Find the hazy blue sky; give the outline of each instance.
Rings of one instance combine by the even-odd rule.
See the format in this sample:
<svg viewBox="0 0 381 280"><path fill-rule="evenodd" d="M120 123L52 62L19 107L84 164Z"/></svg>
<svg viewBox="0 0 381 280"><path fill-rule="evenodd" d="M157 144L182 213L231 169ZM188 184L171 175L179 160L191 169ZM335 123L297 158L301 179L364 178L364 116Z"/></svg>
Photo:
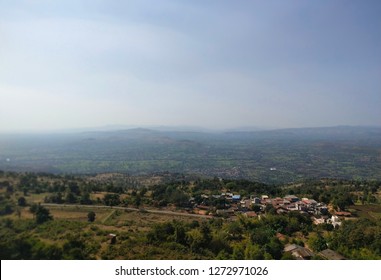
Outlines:
<svg viewBox="0 0 381 280"><path fill-rule="evenodd" d="M122 124L127 125L186 125L220 129L247 126L274 127L291 127L349 125L381 125L381 1L337 1L333 0L309 1L179 1L162 0L158 1L69 0L61 1L0 1L0 131L27 130L41 130Z"/></svg>

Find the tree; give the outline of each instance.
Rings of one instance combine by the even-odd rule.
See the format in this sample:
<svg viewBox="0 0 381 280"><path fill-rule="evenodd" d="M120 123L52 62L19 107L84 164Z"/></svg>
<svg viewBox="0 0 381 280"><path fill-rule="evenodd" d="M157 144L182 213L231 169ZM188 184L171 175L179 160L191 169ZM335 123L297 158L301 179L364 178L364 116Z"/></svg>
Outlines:
<svg viewBox="0 0 381 280"><path fill-rule="evenodd" d="M229 239L234 240L240 239L243 233L243 229L238 221L236 221L226 224L225 229L229 236Z"/></svg>
<svg viewBox="0 0 381 280"><path fill-rule="evenodd" d="M65 201L67 203L76 203L77 201L77 199L74 193L70 191L69 191L66 196Z"/></svg>
<svg viewBox="0 0 381 280"><path fill-rule="evenodd" d="M68 192L71 192L78 196L79 194L80 196L80 189L77 182L70 182L69 185L69 189L70 191Z"/></svg>
<svg viewBox="0 0 381 280"><path fill-rule="evenodd" d="M0 215L7 215L13 213L14 209L13 210L13 205L8 202L4 205L0 205Z"/></svg>
<svg viewBox="0 0 381 280"><path fill-rule="evenodd" d="M276 215L276 213L277 215L276 210L272 204L267 204L265 208L265 212L269 214Z"/></svg>
<svg viewBox="0 0 381 280"><path fill-rule="evenodd" d="M153 227L147 234L147 238L150 244L151 243L159 243L167 241L169 238L175 234L175 229L172 223L170 222L165 222L167 223L155 224Z"/></svg>
<svg viewBox="0 0 381 280"><path fill-rule="evenodd" d="M237 260L241 260L245 259L245 249L242 243L238 243L233 246L233 248L232 259Z"/></svg>
<svg viewBox="0 0 381 280"><path fill-rule="evenodd" d="M209 226L207 223L203 222L200 226L200 227L192 229L186 233L188 243L192 252L201 252L205 249L209 248L211 243L212 239L211 231Z"/></svg>
<svg viewBox="0 0 381 280"><path fill-rule="evenodd" d="M259 245L248 242L248 243L246 246L244 253L244 258L247 260L254 260L263 259L263 251Z"/></svg>
<svg viewBox="0 0 381 280"><path fill-rule="evenodd" d="M59 192L55 195L55 201L54 203L62 204L64 202L63 199L62 194L63 193Z"/></svg>
<svg viewBox="0 0 381 280"><path fill-rule="evenodd" d="M140 191L140 193L139 193L141 197L144 197L148 190L146 189L148 188L143 187Z"/></svg>
<svg viewBox="0 0 381 280"><path fill-rule="evenodd" d="M92 200L91 200L89 192L84 192L81 197L80 202L82 204L87 205L92 204Z"/></svg>
<svg viewBox="0 0 381 280"><path fill-rule="evenodd" d="M183 245L186 245L186 231L184 225L180 222L174 220L172 224L173 224L174 230L173 238L175 242L179 243Z"/></svg>
<svg viewBox="0 0 381 280"><path fill-rule="evenodd" d="M266 252L270 254L274 259L281 259L283 250L283 246L279 239L275 237L273 237L270 241L270 242L265 245L265 248Z"/></svg>
<svg viewBox="0 0 381 280"><path fill-rule="evenodd" d="M88 217L88 221L90 222L94 222L95 220L96 215L95 212L91 211L90 211L87 216Z"/></svg>
<svg viewBox="0 0 381 280"><path fill-rule="evenodd" d="M8 228L12 228L13 226L13 220L12 220L8 218L7 218L3 220L4 222L5 227Z"/></svg>
<svg viewBox="0 0 381 280"><path fill-rule="evenodd" d="M134 198L134 204L136 208L139 208L141 204L141 197L138 193Z"/></svg>
<svg viewBox="0 0 381 280"><path fill-rule="evenodd" d="M203 242L203 244L206 248L209 245L212 239L211 230L209 224L208 224L205 222L203 222L200 227L200 230L202 234Z"/></svg>
<svg viewBox="0 0 381 280"><path fill-rule="evenodd" d="M175 204L178 207L185 207L188 205L189 201L189 196L183 192L179 190L176 190L172 192L169 198L171 202Z"/></svg>
<svg viewBox="0 0 381 280"><path fill-rule="evenodd" d="M48 221L53 219L53 218L50 213L50 211L46 208L40 205L38 205L35 215L36 215L36 222L37 224L41 224Z"/></svg>
<svg viewBox="0 0 381 280"><path fill-rule="evenodd" d="M10 194L13 194L14 190L14 189L12 185L8 185L6 189L6 192Z"/></svg>
<svg viewBox="0 0 381 280"><path fill-rule="evenodd" d="M318 252L322 251L328 248L325 240L319 233L314 233L316 234L310 234L308 242L307 242L309 246L313 251Z"/></svg>
<svg viewBox="0 0 381 280"><path fill-rule="evenodd" d="M203 238L202 234L199 229L198 227L187 232L187 237L188 243L192 252L198 252L202 251L203 247Z"/></svg>
<svg viewBox="0 0 381 280"><path fill-rule="evenodd" d="M25 207L26 205L26 201L25 197L20 197L18 200L18 205L22 207Z"/></svg>
<svg viewBox="0 0 381 280"><path fill-rule="evenodd" d="M265 245L268 241L269 242L270 237L274 235L274 234L271 229L268 228L264 226L257 228L251 230L250 235L251 242L252 242L261 246Z"/></svg>
<svg viewBox="0 0 381 280"><path fill-rule="evenodd" d="M69 235L68 237L67 235L67 240L63 245L63 259L68 259L81 260L88 259L89 257L89 250L86 250L86 243L84 239L83 241L83 238L73 235Z"/></svg>
<svg viewBox="0 0 381 280"><path fill-rule="evenodd" d="M281 260L295 260L295 258L292 254L291 252L285 252L282 257Z"/></svg>
<svg viewBox="0 0 381 280"><path fill-rule="evenodd" d="M106 194L103 199L104 200L104 204L108 206L115 206L120 204L120 195L118 194Z"/></svg>
<svg viewBox="0 0 381 280"><path fill-rule="evenodd" d="M217 255L221 253L219 252L223 252L227 253L232 251L232 249L229 244L227 236L227 233L223 232L224 231L220 231L215 234L214 235L212 240L209 245L209 249L215 254Z"/></svg>
<svg viewBox="0 0 381 280"><path fill-rule="evenodd" d="M353 200L350 194L348 193L339 193L332 202L336 208L340 209L341 211L346 209L347 207L348 206L353 205Z"/></svg>
<svg viewBox="0 0 381 280"><path fill-rule="evenodd" d="M29 210L32 214L36 214L38 208L38 204L32 204L29 209Z"/></svg>

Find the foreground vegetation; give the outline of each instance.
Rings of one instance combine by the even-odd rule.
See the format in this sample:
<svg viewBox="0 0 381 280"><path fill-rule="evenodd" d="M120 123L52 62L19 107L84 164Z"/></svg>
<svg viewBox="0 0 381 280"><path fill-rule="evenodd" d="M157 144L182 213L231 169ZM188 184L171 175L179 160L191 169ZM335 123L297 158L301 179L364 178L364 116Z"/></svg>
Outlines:
<svg viewBox="0 0 381 280"><path fill-rule="evenodd" d="M284 249L287 244L296 244L313 252L312 258L317 259L323 257L318 253L328 248L350 259L381 259L381 182L376 181L316 180L277 186L241 180L206 179L169 174L141 177L134 177L118 174L102 174L94 176L62 176L43 174L0 172L0 259L292 259L296 257ZM242 209L232 216L217 215L215 209L223 209L228 202L218 198L205 200L206 196L212 197L222 191L237 193L243 196L258 195L280 196L291 194L306 197L327 203L331 211L347 211L353 215L336 228L329 224L314 225L311 215L298 212L278 214L273 207L248 209L257 213L257 217L248 217ZM190 201L195 201L200 205L208 205L211 215L187 215L191 206Z"/></svg>

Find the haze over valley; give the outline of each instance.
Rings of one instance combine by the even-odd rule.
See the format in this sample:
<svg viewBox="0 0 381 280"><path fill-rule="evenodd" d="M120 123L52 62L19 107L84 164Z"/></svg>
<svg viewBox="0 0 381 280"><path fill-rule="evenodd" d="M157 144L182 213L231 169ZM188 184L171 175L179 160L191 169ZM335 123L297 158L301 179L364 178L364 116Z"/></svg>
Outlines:
<svg viewBox="0 0 381 280"><path fill-rule="evenodd" d="M203 176L254 180L267 183L284 183L313 178L377 179L381 179L381 127L347 127L311 128L251 131L207 132L145 129L141 128L112 131L91 131L79 133L27 134L0 135L0 170L9 171L18 171L87 174L117 172L136 175L166 172L192 174Z"/></svg>

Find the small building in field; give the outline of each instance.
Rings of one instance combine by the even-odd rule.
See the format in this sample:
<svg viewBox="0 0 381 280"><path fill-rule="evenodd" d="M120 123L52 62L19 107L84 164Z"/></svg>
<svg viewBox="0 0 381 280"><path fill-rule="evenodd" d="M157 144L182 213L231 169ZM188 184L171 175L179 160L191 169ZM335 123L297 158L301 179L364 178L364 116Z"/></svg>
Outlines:
<svg viewBox="0 0 381 280"><path fill-rule="evenodd" d="M255 197L252 199L252 203L255 204L260 204L261 203L261 199L259 197Z"/></svg>
<svg viewBox="0 0 381 280"><path fill-rule="evenodd" d="M234 210L230 208L231 209L217 209L216 212L217 215L225 216L228 215L226 216L230 216L234 215Z"/></svg>
<svg viewBox="0 0 381 280"><path fill-rule="evenodd" d="M110 234L112 233L108 234L108 239L110 240L110 244L115 244L116 242L116 237L118 237L114 234Z"/></svg>
<svg viewBox="0 0 381 280"><path fill-rule="evenodd" d="M336 228L337 226L341 226L341 220L338 216L334 215L329 219L327 219L327 223L333 224L332 225Z"/></svg>
<svg viewBox="0 0 381 280"><path fill-rule="evenodd" d="M276 236L280 241L284 242L283 241L287 240L287 236L283 234L278 232L277 234L276 232Z"/></svg>
<svg viewBox="0 0 381 280"><path fill-rule="evenodd" d="M336 212L335 215L339 217L350 217L353 215L349 212L341 211L340 212Z"/></svg>
<svg viewBox="0 0 381 280"><path fill-rule="evenodd" d="M323 224L327 223L326 222L324 218L317 218L313 217L312 220L313 218L313 223L316 225Z"/></svg>
<svg viewBox="0 0 381 280"><path fill-rule="evenodd" d="M254 211L248 211L244 213L244 217L245 216L249 218L254 218L258 216Z"/></svg>
<svg viewBox="0 0 381 280"><path fill-rule="evenodd" d="M239 203L241 203L241 207L244 208L249 209L252 205L252 200L248 199L244 199Z"/></svg>
<svg viewBox="0 0 381 280"><path fill-rule="evenodd" d="M299 198L297 196L293 195L287 195L283 198L285 199L291 202L291 203L299 201Z"/></svg>
<svg viewBox="0 0 381 280"><path fill-rule="evenodd" d="M195 209L194 212L195 214L202 215L207 215L208 213L208 211L206 210Z"/></svg>

